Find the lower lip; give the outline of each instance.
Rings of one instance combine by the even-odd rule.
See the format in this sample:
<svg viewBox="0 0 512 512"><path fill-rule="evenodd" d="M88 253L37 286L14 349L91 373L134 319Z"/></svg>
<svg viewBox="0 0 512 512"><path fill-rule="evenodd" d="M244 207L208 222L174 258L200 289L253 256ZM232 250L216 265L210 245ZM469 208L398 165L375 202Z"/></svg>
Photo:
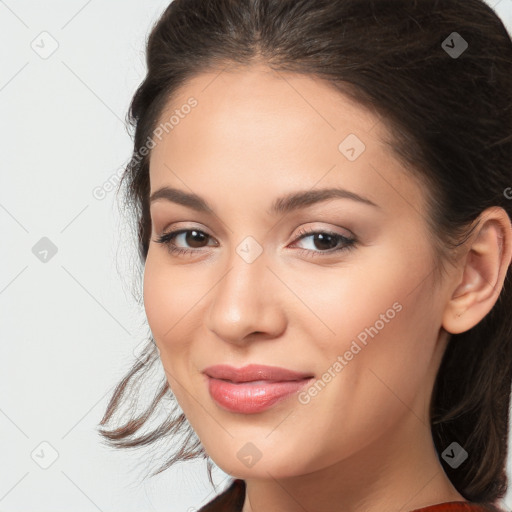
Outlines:
<svg viewBox="0 0 512 512"><path fill-rule="evenodd" d="M212 378L207 376L210 395L215 402L228 411L249 414L263 411L282 400L297 392L313 379L309 378L293 381L287 381L271 382L259 381L240 383L235 383L228 381Z"/></svg>

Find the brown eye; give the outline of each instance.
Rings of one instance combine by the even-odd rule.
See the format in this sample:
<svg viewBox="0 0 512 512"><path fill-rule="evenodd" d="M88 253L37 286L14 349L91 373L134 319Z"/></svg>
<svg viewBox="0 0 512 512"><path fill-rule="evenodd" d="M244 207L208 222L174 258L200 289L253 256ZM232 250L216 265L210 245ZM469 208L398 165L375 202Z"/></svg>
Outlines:
<svg viewBox="0 0 512 512"><path fill-rule="evenodd" d="M193 253L202 249L202 248L208 246L204 244L212 237L202 231L194 229L182 229L180 230L172 231L168 233L165 233L155 240L155 242L165 245L168 249L170 253L177 254L182 254ZM189 246L187 247L181 247L177 245L175 241L178 237L181 237L181 242Z"/></svg>
<svg viewBox="0 0 512 512"><path fill-rule="evenodd" d="M202 247L202 243L208 238L208 235L200 231L196 230L188 230L183 232L186 243L190 245L193 248L198 248Z"/></svg>
<svg viewBox="0 0 512 512"><path fill-rule="evenodd" d="M311 238L312 242L309 249L299 249L307 255L325 255L327 256L337 252L354 248L356 243L356 239L346 237L338 233L327 231L318 231L302 229L300 232L296 242L307 238Z"/></svg>
<svg viewBox="0 0 512 512"><path fill-rule="evenodd" d="M332 235L321 233L317 233L313 235L313 242L316 248L323 250L327 250L335 248L338 244L338 239Z"/></svg>

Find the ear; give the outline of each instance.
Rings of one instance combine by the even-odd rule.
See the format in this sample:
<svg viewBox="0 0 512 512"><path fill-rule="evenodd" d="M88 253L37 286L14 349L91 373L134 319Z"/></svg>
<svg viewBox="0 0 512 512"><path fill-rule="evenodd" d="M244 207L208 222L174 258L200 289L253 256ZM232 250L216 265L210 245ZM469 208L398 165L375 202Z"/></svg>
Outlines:
<svg viewBox="0 0 512 512"><path fill-rule="evenodd" d="M512 227L510 219L506 211L499 207L490 207L483 212L475 222L480 221L466 244L468 248L461 259L463 263L459 270L458 276L462 273L462 277L456 280L452 294L443 315L443 328L453 334L465 332L479 323L491 310L499 297L512 257Z"/></svg>

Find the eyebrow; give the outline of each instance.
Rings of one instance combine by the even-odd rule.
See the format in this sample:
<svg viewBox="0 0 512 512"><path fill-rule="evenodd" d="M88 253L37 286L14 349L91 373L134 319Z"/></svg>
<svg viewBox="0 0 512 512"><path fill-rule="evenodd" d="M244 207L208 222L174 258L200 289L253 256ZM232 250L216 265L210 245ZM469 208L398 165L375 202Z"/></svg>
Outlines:
<svg viewBox="0 0 512 512"><path fill-rule="evenodd" d="M353 192L342 188L325 188L323 189L309 190L294 192L275 199L267 213L271 215L285 214L300 209L308 207L314 204L332 199L348 199L379 208L381 207L369 199ZM162 199L191 208L199 212L213 213L213 208L200 196L196 194L169 187L162 187L153 193L150 197L150 203Z"/></svg>

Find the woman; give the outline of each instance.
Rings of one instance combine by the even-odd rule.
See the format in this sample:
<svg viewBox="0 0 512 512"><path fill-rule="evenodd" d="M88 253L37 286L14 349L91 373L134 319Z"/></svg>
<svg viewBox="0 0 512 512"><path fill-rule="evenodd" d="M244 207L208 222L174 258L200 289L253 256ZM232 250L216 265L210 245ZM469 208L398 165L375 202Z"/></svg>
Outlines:
<svg viewBox="0 0 512 512"><path fill-rule="evenodd" d="M174 0L153 28L147 44L147 75L133 98L129 117L135 129L134 153L124 176L127 200L136 221L140 259L144 267L143 302L151 334L144 354L117 387L100 426L105 427L121 409L130 386L140 383L158 360L163 368L161 389L143 413L100 432L115 447L141 446L168 438L176 449L158 472L178 461L205 456L211 481L211 460L234 478L224 492L200 510L274 511L495 510L507 490L506 462L509 400L512 377L512 300L509 269L512 256L512 41L498 16L481 0ZM173 405L160 425L142 433L165 398Z"/></svg>

